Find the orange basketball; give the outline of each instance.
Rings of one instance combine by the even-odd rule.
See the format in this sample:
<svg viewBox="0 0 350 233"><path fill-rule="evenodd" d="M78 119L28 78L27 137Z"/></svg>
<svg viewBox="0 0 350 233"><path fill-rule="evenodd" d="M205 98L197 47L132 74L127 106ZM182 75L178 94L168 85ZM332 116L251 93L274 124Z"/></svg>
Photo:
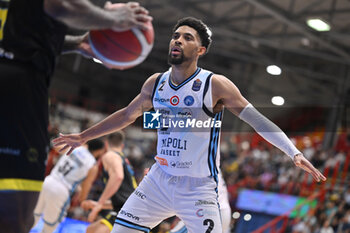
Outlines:
<svg viewBox="0 0 350 233"><path fill-rule="evenodd" d="M154 32L152 23L148 22L149 30L142 30L137 28L133 28L127 31L119 32L111 30L94 30L90 31L89 36L89 41L91 48L94 53L96 57L109 67L117 69L125 69L133 67L143 62L146 58L152 49L154 40Z"/></svg>

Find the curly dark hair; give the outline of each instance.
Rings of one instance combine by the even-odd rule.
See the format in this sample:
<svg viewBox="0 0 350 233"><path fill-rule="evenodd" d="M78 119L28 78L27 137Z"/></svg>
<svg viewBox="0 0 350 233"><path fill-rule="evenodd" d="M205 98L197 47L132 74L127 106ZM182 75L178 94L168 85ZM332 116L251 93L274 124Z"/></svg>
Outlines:
<svg viewBox="0 0 350 233"><path fill-rule="evenodd" d="M211 31L208 26L198 19L193 17L187 17L180 19L174 27L173 30L173 34L179 27L184 26L188 26L196 30L200 38L203 47L204 46L206 48L206 52L208 52L210 46L212 41L211 36Z"/></svg>
<svg viewBox="0 0 350 233"><path fill-rule="evenodd" d="M104 148L104 143L99 137L98 139L94 139L88 142L87 141L88 149L91 152L95 152L93 151L99 150Z"/></svg>

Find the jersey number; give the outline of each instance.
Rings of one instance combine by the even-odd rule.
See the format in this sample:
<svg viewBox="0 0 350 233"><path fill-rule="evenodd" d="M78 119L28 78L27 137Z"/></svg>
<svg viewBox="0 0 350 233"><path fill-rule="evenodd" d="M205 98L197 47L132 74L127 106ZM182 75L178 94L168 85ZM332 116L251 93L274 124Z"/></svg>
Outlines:
<svg viewBox="0 0 350 233"><path fill-rule="evenodd" d="M163 88L165 84L165 81L162 81L158 90L159 91L163 91Z"/></svg>
<svg viewBox="0 0 350 233"><path fill-rule="evenodd" d="M213 230L214 226L214 221L210 219L206 219L203 221L203 225L206 226L208 225L208 228L205 233L209 233Z"/></svg>
<svg viewBox="0 0 350 233"><path fill-rule="evenodd" d="M65 161L64 165L60 166L58 170L60 172L65 176L73 169L73 166L70 165L68 161Z"/></svg>
<svg viewBox="0 0 350 233"><path fill-rule="evenodd" d="M2 41L3 37L3 31L6 21L10 0L0 0L0 41Z"/></svg>

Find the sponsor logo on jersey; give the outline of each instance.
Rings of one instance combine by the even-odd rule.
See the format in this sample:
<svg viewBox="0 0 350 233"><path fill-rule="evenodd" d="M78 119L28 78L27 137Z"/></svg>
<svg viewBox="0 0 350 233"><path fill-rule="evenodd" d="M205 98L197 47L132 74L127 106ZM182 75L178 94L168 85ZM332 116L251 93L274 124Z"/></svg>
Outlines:
<svg viewBox="0 0 350 233"><path fill-rule="evenodd" d="M179 104L179 97L177 96L172 96L170 99L170 101L171 105L175 106Z"/></svg>
<svg viewBox="0 0 350 233"><path fill-rule="evenodd" d="M196 212L197 217L210 216L216 216L217 214L217 212L215 211L203 209L198 209Z"/></svg>
<svg viewBox="0 0 350 233"><path fill-rule="evenodd" d="M164 166L168 166L168 163L166 159L158 157L157 155L155 158L158 162L159 164Z"/></svg>
<svg viewBox="0 0 350 233"><path fill-rule="evenodd" d="M171 161L170 164L172 168L190 168L192 165L192 161Z"/></svg>
<svg viewBox="0 0 350 233"><path fill-rule="evenodd" d="M194 101L194 100L193 96L189 95L185 97L184 100L185 105L189 106L193 105Z"/></svg>
<svg viewBox="0 0 350 233"><path fill-rule="evenodd" d="M155 102L159 102L164 103L168 102L171 100L169 98L165 99L167 98L161 98L155 97L154 100Z"/></svg>
<svg viewBox="0 0 350 233"><path fill-rule="evenodd" d="M127 217L137 221L141 220L140 219L139 217L132 214L123 210L121 210L120 213L122 215L128 216Z"/></svg>
<svg viewBox="0 0 350 233"><path fill-rule="evenodd" d="M189 109L186 108L182 109L182 111L178 111L176 115L175 114L175 118L192 118L192 111Z"/></svg>
<svg viewBox="0 0 350 233"><path fill-rule="evenodd" d="M143 128L146 129L157 129L161 128L160 116L162 115L158 110L155 112L144 112L143 117Z"/></svg>
<svg viewBox="0 0 350 233"><path fill-rule="evenodd" d="M134 194L142 199L146 199L146 195L141 192L142 191L136 190L135 189Z"/></svg>
<svg viewBox="0 0 350 233"><path fill-rule="evenodd" d="M201 87L202 81L201 83L200 79L196 79L193 83L192 88L193 91L199 91Z"/></svg>
<svg viewBox="0 0 350 233"><path fill-rule="evenodd" d="M2 153L10 155L19 156L21 152L21 150L16 148L3 147L1 148L0 146L0 154Z"/></svg>
<svg viewBox="0 0 350 233"><path fill-rule="evenodd" d="M195 202L195 206L206 205L216 205L217 203L213 201L201 200L199 200Z"/></svg>

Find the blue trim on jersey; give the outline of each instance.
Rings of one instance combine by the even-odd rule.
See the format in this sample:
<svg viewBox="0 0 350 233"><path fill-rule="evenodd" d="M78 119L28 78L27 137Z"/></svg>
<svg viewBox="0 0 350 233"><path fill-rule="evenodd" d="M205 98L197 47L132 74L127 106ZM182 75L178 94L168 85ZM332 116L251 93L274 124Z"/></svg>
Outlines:
<svg viewBox="0 0 350 233"><path fill-rule="evenodd" d="M187 233L188 232L186 226L183 226L182 228L177 231L171 231L171 233Z"/></svg>
<svg viewBox="0 0 350 233"><path fill-rule="evenodd" d="M212 153L215 142L216 130L215 125L214 128L212 128L210 143L209 150L209 158L208 156L209 161L209 165L211 176L214 176L214 164L213 157ZM214 119L216 122L216 115Z"/></svg>
<svg viewBox="0 0 350 233"><path fill-rule="evenodd" d="M172 89L177 90L193 79L201 70L202 69L198 67L196 71L191 76L185 80L180 84L176 86L171 82L171 77L169 73L169 77L168 79L169 85Z"/></svg>
<svg viewBox="0 0 350 233"><path fill-rule="evenodd" d="M145 233L149 233L150 231L150 229L149 228L140 226L141 225L134 224L128 221L118 218L115 220L115 224L116 223L129 228L134 229L145 232Z"/></svg>
<svg viewBox="0 0 350 233"><path fill-rule="evenodd" d="M212 141L213 143L214 128L211 129L209 144L208 151L208 167L210 172L210 176L212 176L212 169L211 156L210 156L212 149L213 144Z"/></svg>
<svg viewBox="0 0 350 233"><path fill-rule="evenodd" d="M219 172L216 163L217 152L219 140L220 130L220 128L215 129L217 130L216 139L215 139L216 141L214 149L214 154L213 152L214 160L213 158L215 171L216 178L218 178L217 176ZM223 113L221 112L219 113L218 114L218 119L216 119L222 121L222 115Z"/></svg>
<svg viewBox="0 0 350 233"><path fill-rule="evenodd" d="M211 138L209 142L208 155L208 164L210 171L211 175L215 180L217 184L218 182L218 169L216 165L216 160L218 144L219 142L220 128L215 128L215 124L214 126L211 130ZM222 112L220 112L216 114L215 115L214 119L215 121L223 119L222 118ZM217 189L216 187L216 191L217 193Z"/></svg>
<svg viewBox="0 0 350 233"><path fill-rule="evenodd" d="M77 187L86 177L84 177L84 178L78 181L74 182L70 191L70 195L71 197Z"/></svg>

